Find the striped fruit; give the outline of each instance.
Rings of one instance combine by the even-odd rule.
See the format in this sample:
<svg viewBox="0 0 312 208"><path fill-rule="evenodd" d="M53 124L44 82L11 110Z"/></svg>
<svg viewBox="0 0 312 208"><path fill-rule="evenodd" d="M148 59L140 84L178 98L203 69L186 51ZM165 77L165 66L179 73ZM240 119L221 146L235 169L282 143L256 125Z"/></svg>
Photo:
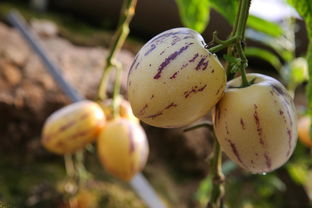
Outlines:
<svg viewBox="0 0 312 208"><path fill-rule="evenodd" d="M295 147L297 139L297 122L294 104L292 99L282 84L278 81L270 77L259 74L247 74L248 81L254 80L253 85L243 88L238 88L241 83L241 77L230 81L224 95L213 111L213 121L216 136L221 147L228 157L243 168L253 173L262 173L271 171L283 165L290 157Z"/></svg>
<svg viewBox="0 0 312 208"><path fill-rule="evenodd" d="M104 113L99 105L92 101L85 100L83 101L71 104L53 113L46 121L43 128L42 137L42 143L45 148L52 152L59 154L65 154L72 153L84 147L85 145L94 141L102 128L103 128L106 122Z"/></svg>
<svg viewBox="0 0 312 208"><path fill-rule="evenodd" d="M139 120L138 118L134 116L130 103L126 100L125 99L121 99L119 102L119 111L120 117L137 122L139 122ZM113 112L112 99L106 99L102 104L104 112L106 116L106 120L109 121L113 119Z"/></svg>
<svg viewBox="0 0 312 208"><path fill-rule="evenodd" d="M146 43L136 56L128 74L128 98L134 113L139 119L152 126L167 128L174 128L187 125L204 116L217 102L223 95L226 83L226 76L225 71L215 55L210 53L205 47L205 42L200 34L188 28L176 28L161 33Z"/></svg>
<svg viewBox="0 0 312 208"><path fill-rule="evenodd" d="M117 177L126 181L131 179L135 174L143 169L147 160L149 149L147 139L144 131L142 127L136 122L123 118L118 118L107 123L107 124L99 136L97 143L98 156L102 164L108 172Z"/></svg>

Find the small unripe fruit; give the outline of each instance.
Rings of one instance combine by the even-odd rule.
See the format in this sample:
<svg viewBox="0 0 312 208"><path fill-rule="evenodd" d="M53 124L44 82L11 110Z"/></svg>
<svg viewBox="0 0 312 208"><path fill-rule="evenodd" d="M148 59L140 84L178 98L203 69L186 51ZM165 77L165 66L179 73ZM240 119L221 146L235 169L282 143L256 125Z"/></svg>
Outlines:
<svg viewBox="0 0 312 208"><path fill-rule="evenodd" d="M257 74L247 74L248 81L254 80L253 84L244 88L239 88L241 83L241 77L230 81L224 95L213 111L213 121L216 136L221 147L228 157L243 168L253 173L260 173L272 171L285 163L291 155L295 147L297 139L297 122L294 104L292 99L283 85L278 81L268 76Z"/></svg>
<svg viewBox="0 0 312 208"><path fill-rule="evenodd" d="M72 153L82 148L89 143L93 142L96 138L100 131L104 126L106 122L104 113L100 106L94 102L86 100L75 103L69 105L60 109L49 116L44 125L42 135L42 143L45 148L52 152L59 154L65 154Z"/></svg>
<svg viewBox="0 0 312 208"><path fill-rule="evenodd" d="M136 122L131 121L127 119L122 118L118 118L107 123L107 124L99 136L97 143L98 156L102 164L108 172L117 177L126 181L131 179L135 174L143 169L147 160L149 149L147 139L144 131L142 127Z"/></svg>
<svg viewBox="0 0 312 208"><path fill-rule="evenodd" d="M298 121L298 136L300 141L306 146L310 148L312 148L312 140L310 134L310 130L311 120L309 116L307 116L309 115L301 117Z"/></svg>
<svg viewBox="0 0 312 208"><path fill-rule="evenodd" d="M69 205L65 207L82 208L93 208L98 207L97 204L98 206L99 197L96 191L95 190L91 190L91 188L80 188L79 192L73 197L69 199Z"/></svg>
<svg viewBox="0 0 312 208"><path fill-rule="evenodd" d="M175 28L159 34L148 42L143 47L138 53L130 69L128 77L128 98L134 113L139 119L152 126L167 128L173 128L185 126L202 117L212 108L223 95L226 83L226 75L223 67L216 56L205 49L205 43L201 35L195 31L187 28Z"/></svg>

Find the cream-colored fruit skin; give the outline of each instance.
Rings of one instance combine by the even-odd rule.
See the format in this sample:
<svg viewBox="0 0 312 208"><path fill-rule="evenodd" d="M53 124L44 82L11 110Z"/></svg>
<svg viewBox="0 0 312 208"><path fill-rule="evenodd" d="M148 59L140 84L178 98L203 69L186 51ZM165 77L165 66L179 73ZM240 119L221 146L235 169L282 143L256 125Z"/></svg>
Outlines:
<svg viewBox="0 0 312 208"><path fill-rule="evenodd" d="M166 31L158 35L147 43L138 53L130 69L128 79L128 98L134 113L139 119L152 126L168 128L174 128L187 125L207 114L211 109L223 95L226 83L226 76L224 68L216 56L204 48L205 44L203 38L195 31L185 28L178 28ZM206 68L199 63L208 63ZM156 47L151 51L153 43ZM181 40L175 43L174 40ZM165 35L170 33L175 35ZM162 67L164 68L159 72Z"/></svg>
<svg viewBox="0 0 312 208"><path fill-rule="evenodd" d="M99 105L92 101L84 100L64 107L50 115L50 116L46 121L43 128L42 135L42 143L45 148L52 152L59 154L65 154L72 153L82 148L87 144L93 142L96 138L100 131L104 126L106 122L104 113Z"/></svg>
<svg viewBox="0 0 312 208"><path fill-rule="evenodd" d="M99 136L97 143L98 156L102 164L108 172L117 177L124 180L129 180L138 172L142 170L146 163L149 151L147 139L144 131L142 127L136 122L123 118L118 118L120 119L113 120L108 123Z"/></svg>
<svg viewBox="0 0 312 208"><path fill-rule="evenodd" d="M227 88L224 95L213 111L213 118L215 133L222 149L230 159L234 161L243 168L253 173L263 173L271 171L283 165L290 157L296 145L297 137L297 123L295 109L292 99L283 85L276 80L267 76L258 74L248 74L246 78L250 81L256 77L255 84L245 88ZM228 82L228 86L240 87L241 81L240 77Z"/></svg>

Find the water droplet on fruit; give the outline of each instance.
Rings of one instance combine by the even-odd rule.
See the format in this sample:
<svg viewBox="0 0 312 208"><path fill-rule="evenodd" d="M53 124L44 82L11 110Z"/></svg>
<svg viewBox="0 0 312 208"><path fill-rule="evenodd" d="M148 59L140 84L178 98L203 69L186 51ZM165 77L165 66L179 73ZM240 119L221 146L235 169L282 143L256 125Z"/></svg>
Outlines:
<svg viewBox="0 0 312 208"><path fill-rule="evenodd" d="M259 174L262 175L264 176L268 174L265 172Z"/></svg>

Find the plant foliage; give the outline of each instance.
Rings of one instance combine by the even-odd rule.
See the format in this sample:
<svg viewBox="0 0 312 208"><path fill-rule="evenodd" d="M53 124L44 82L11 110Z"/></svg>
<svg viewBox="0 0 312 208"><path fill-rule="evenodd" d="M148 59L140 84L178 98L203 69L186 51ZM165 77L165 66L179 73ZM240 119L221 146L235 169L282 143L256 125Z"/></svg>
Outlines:
<svg viewBox="0 0 312 208"><path fill-rule="evenodd" d="M210 12L209 5L209 0L176 0L176 2L178 6L179 12L181 19L182 22L185 26L195 30L200 33L202 33L205 29L209 21L209 16Z"/></svg>
<svg viewBox="0 0 312 208"><path fill-rule="evenodd" d="M305 22L308 34L309 42L307 54L309 77L312 77L312 1L310 0L288 0L288 1L298 12ZM308 88L307 92L308 92L308 104L310 115L311 117L312 113L312 79L309 79Z"/></svg>

